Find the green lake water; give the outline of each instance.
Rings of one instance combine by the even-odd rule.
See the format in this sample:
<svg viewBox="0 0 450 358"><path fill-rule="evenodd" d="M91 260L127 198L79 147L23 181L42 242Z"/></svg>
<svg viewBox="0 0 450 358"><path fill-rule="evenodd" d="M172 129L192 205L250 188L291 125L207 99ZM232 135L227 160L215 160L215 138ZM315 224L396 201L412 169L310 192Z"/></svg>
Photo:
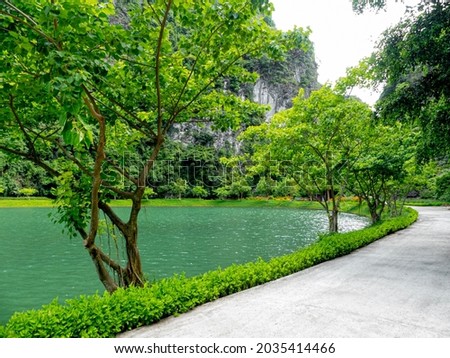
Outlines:
<svg viewBox="0 0 450 358"><path fill-rule="evenodd" d="M141 211L139 245L145 271L149 279L158 279L180 273L190 276L233 264L253 261L260 257L266 259L288 253L312 243L317 239L318 233L327 230L327 220L324 212L318 211L275 208L162 208L149 207ZM103 291L89 256L83 247L80 239L69 239L62 234L60 226L53 224L49 217L50 209L38 208L0 208L0 323L5 323L14 312L40 307L58 297L60 301L83 294L90 294ZM340 225L342 231L359 229L368 224L368 219L358 216L341 214ZM115 255L116 248L107 246L106 239L102 246ZM126 216L128 209L120 207L119 214Z"/></svg>

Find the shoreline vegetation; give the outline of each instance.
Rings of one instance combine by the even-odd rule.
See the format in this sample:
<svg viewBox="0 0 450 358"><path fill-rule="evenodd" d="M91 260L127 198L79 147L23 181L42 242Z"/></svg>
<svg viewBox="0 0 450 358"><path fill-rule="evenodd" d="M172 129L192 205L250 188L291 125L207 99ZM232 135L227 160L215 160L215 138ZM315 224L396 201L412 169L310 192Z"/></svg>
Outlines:
<svg viewBox="0 0 450 358"><path fill-rule="evenodd" d="M312 201L305 199L293 199L289 197L277 198L253 197L242 199L210 199L212 200L204 199L185 198L179 199L175 198L167 199L149 199L141 201L143 206L158 207L275 207L283 207L305 209L323 209L318 202ZM32 197L28 198L18 197L8 197L0 198L0 208L40 207L50 208L54 206L52 199L41 197ZM368 216L368 212L363 209L365 205L359 205L357 198L344 198L341 207L342 212L354 213ZM430 199L410 199L405 202L405 206L448 206L450 203L438 200ZM115 207L131 207L131 201L127 200L112 200L111 205Z"/></svg>
<svg viewBox="0 0 450 358"><path fill-rule="evenodd" d="M359 230L350 232L324 235L315 243L292 253L265 261L261 259L247 263L216 269L194 277L186 277L182 274L148 283L142 288L133 287L119 290L112 294L82 296L62 302L55 300L39 309L15 313L5 325L0 327L0 337L114 337L123 332L154 323L165 317L180 314L210 301L287 276L323 262L348 254L387 235L407 227L417 220L417 211L407 207L401 216L393 218L386 218L380 222ZM215 201L182 199L163 200L151 199L144 204L155 206L194 206L287 207L306 209L319 209L320 205L314 202L295 200L284 200L250 199L238 201L226 200ZM362 215L368 215L368 211L355 200L342 201L342 211ZM13 201L19 208L21 203L30 207L26 200L0 200L0 206ZM34 201L39 204L52 203L42 199ZM114 204L126 206L126 202L118 202Z"/></svg>

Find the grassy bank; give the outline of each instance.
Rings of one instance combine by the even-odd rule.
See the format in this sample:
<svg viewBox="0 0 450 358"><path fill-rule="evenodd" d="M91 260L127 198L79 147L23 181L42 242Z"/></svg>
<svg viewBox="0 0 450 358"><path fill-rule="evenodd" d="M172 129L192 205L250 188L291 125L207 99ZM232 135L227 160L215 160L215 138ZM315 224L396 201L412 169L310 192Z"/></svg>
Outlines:
<svg viewBox="0 0 450 358"><path fill-rule="evenodd" d="M240 200L210 200L187 198L181 199L151 199L143 201L143 206L154 207L281 207L311 209L322 209L319 203L311 201L301 200L292 200L288 198L277 198L273 199L259 198L252 198ZM0 208L29 207L53 207L52 200L47 198L39 198L32 197L28 198L0 198ZM413 199L406 201L406 206L445 206L450 205L450 203L433 199ZM367 210L360 208L356 200L342 200L341 205L342 211L349 212L357 214L368 215ZM115 207L127 207L131 206L131 200L112 200L110 204Z"/></svg>
<svg viewBox="0 0 450 358"><path fill-rule="evenodd" d="M405 204L405 205L410 206L449 206L450 204L449 202L441 201L443 200L429 199L408 199Z"/></svg>
<svg viewBox="0 0 450 358"><path fill-rule="evenodd" d="M359 248L369 244L389 234L407 227L417 219L417 212L411 209L406 209L401 217L387 219L376 225L357 231L341 234L326 235L316 243L293 253L266 261L262 260L215 270L190 278L178 275L148 284L141 288L120 289L114 294L85 296L67 301L61 304L56 301L40 309L14 314L5 327L0 327L0 337L114 337L119 333L156 322L165 317L185 312L197 306L224 296L244 290L291 274L328 260L345 255ZM351 202L346 204L353 210L358 210L358 203Z"/></svg>
<svg viewBox="0 0 450 358"><path fill-rule="evenodd" d="M143 200L143 206L152 207L300 207L308 209L317 209L321 208L318 203L309 201L295 201L287 199L273 199L269 200L264 198L258 199L257 198L238 200L210 200L187 198L181 199L155 199ZM52 200L47 198L0 198L0 207L52 207L53 205ZM111 200L110 205L116 207L131 207L131 200Z"/></svg>
<svg viewBox="0 0 450 358"><path fill-rule="evenodd" d="M211 200L188 198L178 199L155 199L143 200L143 206L154 207L285 207L311 209L322 209L319 203L313 201L301 200L293 200L289 198L273 198L269 199L260 197L262 198L251 198L239 200L230 200L232 199L221 200L217 199ZM0 207L54 207L51 199L41 197L19 198L0 198ZM443 206L450 205L450 203L433 199L408 199L405 205L410 206ZM349 212L348 211L357 213L359 209L358 202L354 200L348 199L341 202L341 207L342 211ZM109 203L115 207L127 207L131 206L131 200L113 200Z"/></svg>
<svg viewBox="0 0 450 358"><path fill-rule="evenodd" d="M269 199L263 198L254 198L239 200L217 200L189 199L154 199L144 200L142 204L147 207L243 207L241 208L250 207L283 207L292 208L315 209L322 209L319 203L313 201L299 200L293 200L286 198ZM0 207L6 208L11 207L53 207L52 200L47 198L0 198ZM343 211L357 211L358 202L348 200L342 202L342 207ZM111 200L110 205L114 207L131 207L131 200Z"/></svg>
<svg viewBox="0 0 450 358"><path fill-rule="evenodd" d="M10 208L31 207L53 207L52 200L47 198L0 198L0 208Z"/></svg>

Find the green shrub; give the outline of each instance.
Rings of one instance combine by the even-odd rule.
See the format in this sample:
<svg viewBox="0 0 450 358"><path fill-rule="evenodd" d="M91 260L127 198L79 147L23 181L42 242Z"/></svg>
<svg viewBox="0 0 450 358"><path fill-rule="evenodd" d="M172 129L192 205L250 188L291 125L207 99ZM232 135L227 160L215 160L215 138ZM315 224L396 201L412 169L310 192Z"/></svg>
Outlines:
<svg viewBox="0 0 450 358"><path fill-rule="evenodd" d="M152 189L154 188L147 187L144 189L144 193L143 198L147 200L154 196L156 196L156 194L154 190Z"/></svg>
<svg viewBox="0 0 450 358"><path fill-rule="evenodd" d="M197 306L224 296L280 278L320 263L349 253L391 233L409 226L417 219L417 211L407 208L403 216L389 219L365 229L347 233L322 236L317 243L293 253L266 261L259 259L254 262L229 267L212 271L190 278L180 275L150 283L140 288L119 289L113 294L85 296L69 300L60 305L56 300L38 310L33 310L14 314L5 327L0 327L0 337L114 337L119 333L156 322L164 317L180 314Z"/></svg>
<svg viewBox="0 0 450 358"><path fill-rule="evenodd" d="M230 186L222 186L224 187L220 187L215 190L214 191L214 192L217 196L219 199L223 199L228 198L231 194L229 187Z"/></svg>
<svg viewBox="0 0 450 358"><path fill-rule="evenodd" d="M438 199L446 201L450 201L450 172L448 172L436 178L436 195Z"/></svg>
<svg viewBox="0 0 450 358"><path fill-rule="evenodd" d="M203 187L198 185L192 188L191 191L192 196L193 196L197 198L204 198L208 196L209 194L207 190Z"/></svg>
<svg viewBox="0 0 450 358"><path fill-rule="evenodd" d="M19 193L21 196L25 196L27 197L35 195L38 192L37 189L31 188L21 188L20 190L19 188Z"/></svg>

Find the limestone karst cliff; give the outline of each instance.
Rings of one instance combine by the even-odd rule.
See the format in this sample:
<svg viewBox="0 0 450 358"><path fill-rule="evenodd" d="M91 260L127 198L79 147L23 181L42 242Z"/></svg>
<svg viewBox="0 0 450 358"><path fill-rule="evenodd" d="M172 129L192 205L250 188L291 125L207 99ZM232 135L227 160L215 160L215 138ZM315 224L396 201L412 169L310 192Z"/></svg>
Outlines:
<svg viewBox="0 0 450 358"><path fill-rule="evenodd" d="M276 112L292 107L292 100L298 93L300 89L304 89L306 96L313 90L319 87L316 61L312 43L307 50L297 48L291 49L287 55L285 60L271 60L267 59L249 60L248 65L248 69L257 73L258 77L257 81L253 84L243 84L239 90L240 95L260 104L270 106L263 119L254 119L258 121L264 120L269 121ZM219 148L226 147L235 152L239 152L240 148L240 144L236 139L238 132L230 130L219 132L213 132L211 124L206 123L199 127L194 124L181 124L175 125L170 134L172 139L186 143L192 143L195 135L200 132L205 131L214 137L214 147Z"/></svg>

